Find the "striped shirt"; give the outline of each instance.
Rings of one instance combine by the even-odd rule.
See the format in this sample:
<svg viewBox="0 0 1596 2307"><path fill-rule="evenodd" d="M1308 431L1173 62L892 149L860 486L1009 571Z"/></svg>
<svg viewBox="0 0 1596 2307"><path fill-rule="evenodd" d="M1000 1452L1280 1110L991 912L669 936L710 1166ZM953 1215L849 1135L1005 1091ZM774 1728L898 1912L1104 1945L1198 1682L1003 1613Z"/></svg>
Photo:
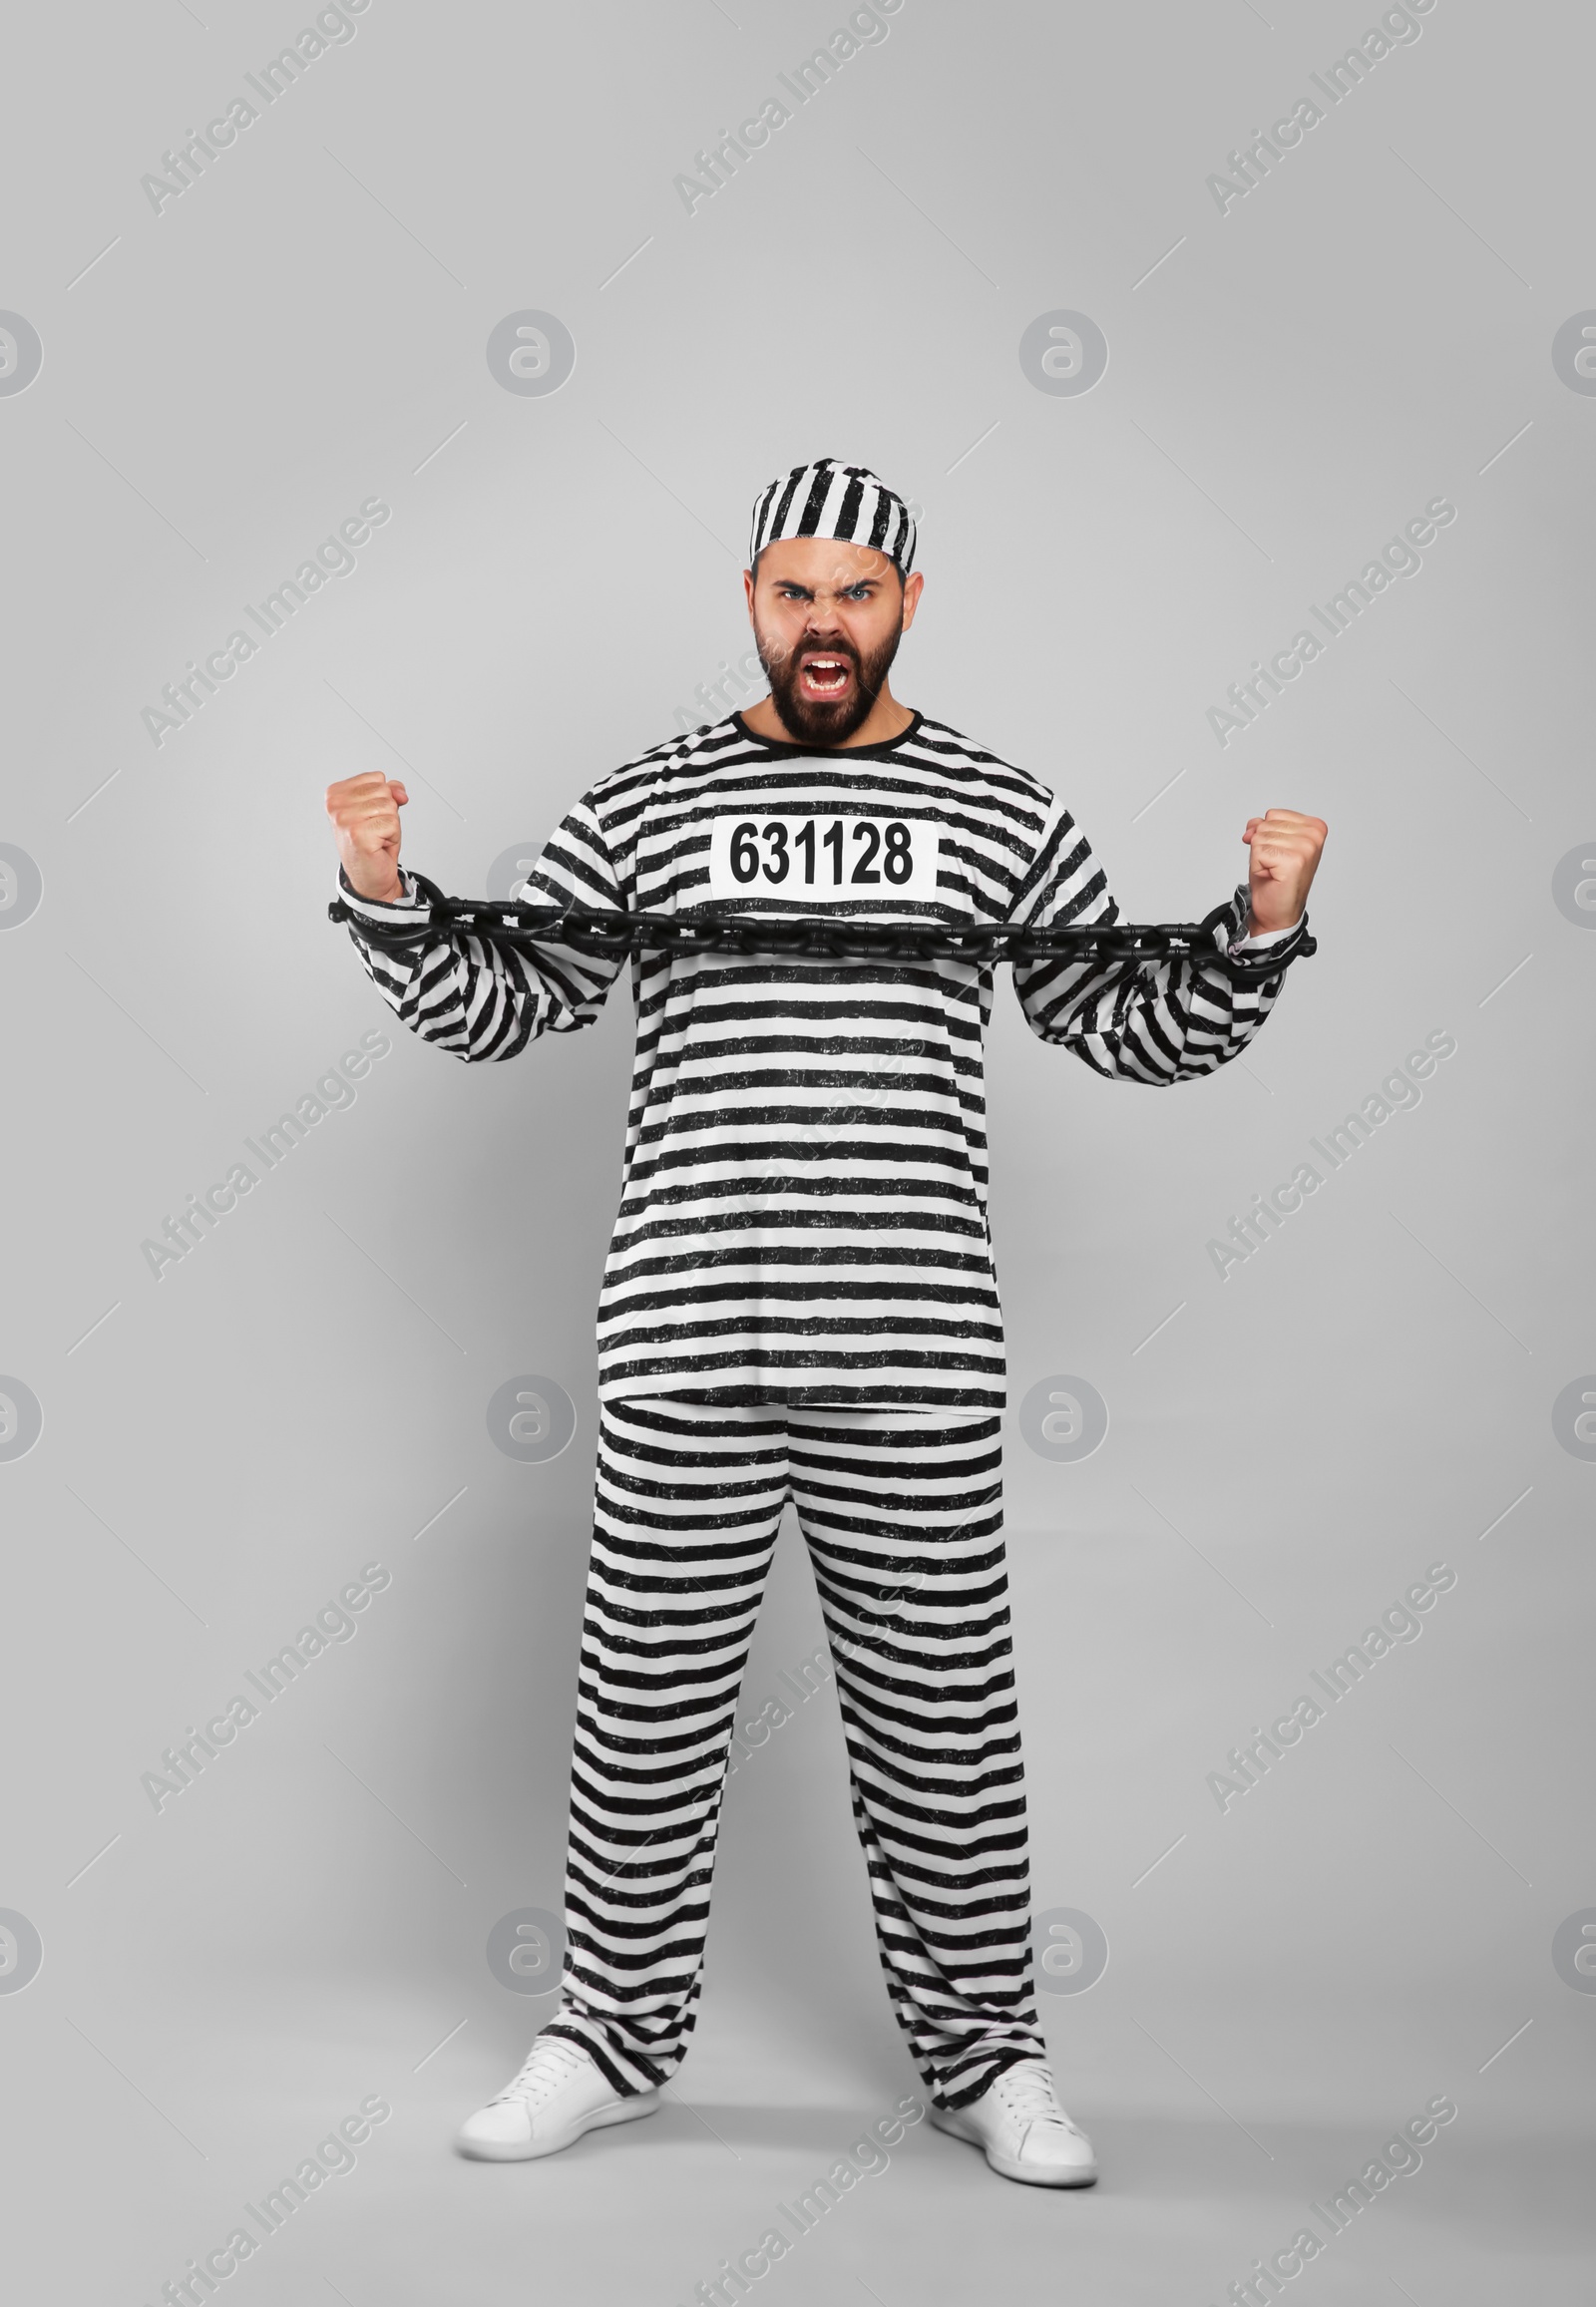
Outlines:
<svg viewBox="0 0 1596 2307"><path fill-rule="evenodd" d="M598 1315L601 1395L1000 1410L1004 1402L1003 1339L990 1241L983 1057L994 970L969 962L658 952L631 956L637 1038L620 1199ZM756 737L736 715L635 758L596 784L559 827L526 882L525 900L593 909L776 917L838 913L889 922L1091 924L1119 918L1101 870L1067 810L1039 781L920 714L893 742L826 752ZM1244 1049L1267 1015L1304 932L1301 923L1236 973L1216 963L1042 960L1013 966L1015 989L1032 1030L1112 1078L1162 1087L1206 1075ZM465 1060L505 1060L542 1033L592 1023L623 961L551 945L524 959L459 932L391 953L363 939L357 918L350 930L368 972L409 1029ZM424 918L431 885L405 874L406 902L379 906L340 889L356 915L389 925ZM1234 945L1248 918L1245 885L1231 899Z"/></svg>

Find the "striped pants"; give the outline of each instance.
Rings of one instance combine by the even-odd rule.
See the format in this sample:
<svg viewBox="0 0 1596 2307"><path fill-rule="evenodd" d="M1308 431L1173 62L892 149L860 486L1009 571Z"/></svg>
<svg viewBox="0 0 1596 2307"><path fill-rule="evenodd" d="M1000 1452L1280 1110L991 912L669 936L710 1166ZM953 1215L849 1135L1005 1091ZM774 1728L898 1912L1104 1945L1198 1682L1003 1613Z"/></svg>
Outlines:
<svg viewBox="0 0 1596 2307"><path fill-rule="evenodd" d="M582 1643L567 1881L568 1947L561 2009L546 2031L581 2041L616 2089L629 2094L667 2081L683 2057L696 2017L715 1846L741 1679L785 1501L792 1497L812 1558L839 1689L857 1830L863 1843L888 1990L926 2088L948 2108L975 2100L1007 2064L1043 2056L1030 1973L1025 1811L1001 1532L999 1418L983 1413L936 1421L891 1409L735 1407L627 1399L601 1407L594 1535Z"/></svg>

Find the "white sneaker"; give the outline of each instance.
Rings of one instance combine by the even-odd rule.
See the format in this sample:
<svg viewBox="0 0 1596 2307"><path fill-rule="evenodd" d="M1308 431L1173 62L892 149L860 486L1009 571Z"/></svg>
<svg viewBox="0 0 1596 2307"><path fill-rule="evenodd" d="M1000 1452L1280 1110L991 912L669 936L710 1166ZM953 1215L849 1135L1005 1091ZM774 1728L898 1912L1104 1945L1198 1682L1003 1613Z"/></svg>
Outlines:
<svg viewBox="0 0 1596 2307"><path fill-rule="evenodd" d="M989 2165L1003 2176L1025 2183L1054 2186L1082 2186L1094 2183L1098 2174L1091 2142L1058 2105L1049 2068L1037 2060L1008 2065L979 2099L956 2111L930 2106L932 2124L952 2135L984 2147Z"/></svg>
<svg viewBox="0 0 1596 2307"><path fill-rule="evenodd" d="M587 2051L568 2037L544 2034L536 2038L530 2055L511 2084L465 2122L456 2141L459 2152L476 2159L503 2160L531 2159L560 2151L594 2128L634 2119L657 2111L660 2099L657 2090L624 2097L615 2091Z"/></svg>

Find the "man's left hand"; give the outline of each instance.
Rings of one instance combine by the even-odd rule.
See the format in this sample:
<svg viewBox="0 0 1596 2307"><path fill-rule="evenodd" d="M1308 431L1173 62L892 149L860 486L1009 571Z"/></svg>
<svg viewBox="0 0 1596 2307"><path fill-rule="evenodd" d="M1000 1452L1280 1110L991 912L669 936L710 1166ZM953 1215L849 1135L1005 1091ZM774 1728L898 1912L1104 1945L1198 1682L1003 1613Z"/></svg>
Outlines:
<svg viewBox="0 0 1596 2307"><path fill-rule="evenodd" d="M1242 838L1250 849L1250 912L1247 935L1258 935L1293 928L1302 916L1329 829L1322 820L1288 809L1273 808L1249 820Z"/></svg>

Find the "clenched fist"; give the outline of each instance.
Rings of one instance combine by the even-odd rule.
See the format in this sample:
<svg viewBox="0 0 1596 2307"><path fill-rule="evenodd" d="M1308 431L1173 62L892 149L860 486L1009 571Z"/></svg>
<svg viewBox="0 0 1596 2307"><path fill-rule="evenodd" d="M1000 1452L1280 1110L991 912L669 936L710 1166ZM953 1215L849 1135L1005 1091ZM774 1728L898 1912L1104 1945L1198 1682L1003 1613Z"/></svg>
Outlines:
<svg viewBox="0 0 1596 2307"><path fill-rule="evenodd" d="M397 868L401 835L399 810L409 799L404 785L377 772L369 772L335 783L326 790L325 805L332 822L345 877L358 895L376 902L397 902L404 894Z"/></svg>
<svg viewBox="0 0 1596 2307"><path fill-rule="evenodd" d="M1250 913L1247 934L1256 935L1292 928L1302 916L1329 829L1324 821L1287 809L1273 808L1249 820L1242 838L1250 849Z"/></svg>

